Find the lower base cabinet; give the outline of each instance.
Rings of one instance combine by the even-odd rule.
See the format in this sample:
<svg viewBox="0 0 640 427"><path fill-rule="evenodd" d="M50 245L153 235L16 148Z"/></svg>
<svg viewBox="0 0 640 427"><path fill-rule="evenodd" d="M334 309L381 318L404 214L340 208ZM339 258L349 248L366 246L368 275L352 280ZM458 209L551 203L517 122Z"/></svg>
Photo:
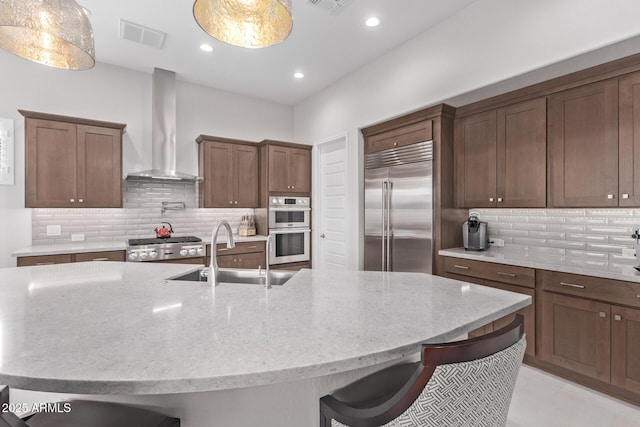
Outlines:
<svg viewBox="0 0 640 427"><path fill-rule="evenodd" d="M240 242L236 243L234 248L227 248L225 244L216 244L217 256L216 256L218 267L225 268L236 268L251 269L266 268L266 243L263 241L257 241L253 242ZM205 261L208 266L211 254L211 246L207 244L207 255Z"/></svg>
<svg viewBox="0 0 640 427"><path fill-rule="evenodd" d="M640 310L621 307L616 306L612 306L611 311L613 321L611 332L612 343L611 348L612 352L611 357L612 361L611 370L611 383L614 385L636 393L640 394Z"/></svg>
<svg viewBox="0 0 640 427"><path fill-rule="evenodd" d="M125 251L104 251L102 252L91 252L71 254L52 255L30 256L17 258L17 267L27 266L48 265L55 264L79 262L94 261L125 261Z"/></svg>

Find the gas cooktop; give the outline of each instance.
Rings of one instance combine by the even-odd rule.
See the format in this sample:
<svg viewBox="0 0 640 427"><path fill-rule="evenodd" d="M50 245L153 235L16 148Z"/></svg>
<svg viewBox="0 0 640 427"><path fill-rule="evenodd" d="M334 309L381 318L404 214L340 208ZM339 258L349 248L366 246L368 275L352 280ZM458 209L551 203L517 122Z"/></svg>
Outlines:
<svg viewBox="0 0 640 427"><path fill-rule="evenodd" d="M150 245L157 244L180 243L198 243L203 240L199 238L194 236L179 236L181 237L157 238L133 239L128 239L128 245L133 246Z"/></svg>

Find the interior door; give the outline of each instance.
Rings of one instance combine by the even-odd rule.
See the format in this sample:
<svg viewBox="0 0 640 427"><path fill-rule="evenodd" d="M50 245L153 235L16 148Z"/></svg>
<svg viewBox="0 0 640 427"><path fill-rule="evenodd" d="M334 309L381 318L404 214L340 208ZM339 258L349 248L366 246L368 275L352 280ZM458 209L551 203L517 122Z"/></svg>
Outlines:
<svg viewBox="0 0 640 427"><path fill-rule="evenodd" d="M432 161L389 167L389 173L390 204L389 209L390 221L390 271L432 273L433 250L432 246L433 230L433 204Z"/></svg>
<svg viewBox="0 0 640 427"><path fill-rule="evenodd" d="M365 226L364 249L364 270L371 271L383 271L383 237L384 233L383 226L384 224L383 217L386 217L383 208L386 204L383 200L385 193L383 188L387 179L388 172L388 168L384 167L383 168L369 169L365 171L365 180L364 184L365 194Z"/></svg>

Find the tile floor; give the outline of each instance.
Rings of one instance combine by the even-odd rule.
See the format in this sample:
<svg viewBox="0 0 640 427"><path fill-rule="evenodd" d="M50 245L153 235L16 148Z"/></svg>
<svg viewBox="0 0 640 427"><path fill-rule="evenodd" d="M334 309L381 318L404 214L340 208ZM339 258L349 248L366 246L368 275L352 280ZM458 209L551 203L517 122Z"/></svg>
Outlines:
<svg viewBox="0 0 640 427"><path fill-rule="evenodd" d="M523 364L521 368L512 400L506 427L640 427L640 408L552 375Z"/></svg>

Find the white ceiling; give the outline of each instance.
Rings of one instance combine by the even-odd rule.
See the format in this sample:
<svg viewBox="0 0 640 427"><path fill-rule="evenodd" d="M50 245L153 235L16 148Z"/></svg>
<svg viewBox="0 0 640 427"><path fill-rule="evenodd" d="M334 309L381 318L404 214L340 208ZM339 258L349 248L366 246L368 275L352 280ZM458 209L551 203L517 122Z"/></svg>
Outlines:
<svg viewBox="0 0 640 427"><path fill-rule="evenodd" d="M210 38L197 24L192 15L193 0L79 0L80 4L91 11L90 20L94 30L97 61L149 73L156 67L176 71L178 79L289 105L294 105L390 50L449 17L476 0L355 0L337 16L333 16L320 7L308 4L306 0L293 0L294 27L291 35L283 43L264 49L248 49L231 46ZM119 39L119 19L123 19L168 33L163 50ZM379 17L382 23L376 28L367 28L363 22L371 15ZM213 46L213 52L205 53L198 48L205 41ZM293 77L295 71L302 71L306 76L299 81Z"/></svg>

